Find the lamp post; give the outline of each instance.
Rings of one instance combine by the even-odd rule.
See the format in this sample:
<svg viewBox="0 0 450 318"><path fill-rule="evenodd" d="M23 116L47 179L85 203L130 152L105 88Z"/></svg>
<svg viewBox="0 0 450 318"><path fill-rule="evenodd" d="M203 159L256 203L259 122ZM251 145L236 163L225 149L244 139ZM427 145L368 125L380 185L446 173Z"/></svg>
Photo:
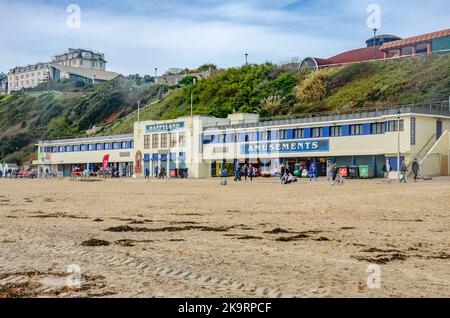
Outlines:
<svg viewBox="0 0 450 318"><path fill-rule="evenodd" d="M191 93L191 117L193 117L193 88L192 86ZM196 78L194 76L193 82L193 86L195 86L196 82Z"/></svg>
<svg viewBox="0 0 450 318"><path fill-rule="evenodd" d="M401 181L400 176L400 122L401 114L400 109L398 109L397 114L397 138L397 167L398 179L399 183Z"/></svg>
<svg viewBox="0 0 450 318"><path fill-rule="evenodd" d="M155 68L155 76L154 81L155 85L157 82L157 72L158 68L156 66Z"/></svg>
<svg viewBox="0 0 450 318"><path fill-rule="evenodd" d="M245 64L248 65L248 53L245 53Z"/></svg>
<svg viewBox="0 0 450 318"><path fill-rule="evenodd" d="M379 31L375 28L372 30L374 31L373 46L373 58L375 61L376 57L376 32Z"/></svg>

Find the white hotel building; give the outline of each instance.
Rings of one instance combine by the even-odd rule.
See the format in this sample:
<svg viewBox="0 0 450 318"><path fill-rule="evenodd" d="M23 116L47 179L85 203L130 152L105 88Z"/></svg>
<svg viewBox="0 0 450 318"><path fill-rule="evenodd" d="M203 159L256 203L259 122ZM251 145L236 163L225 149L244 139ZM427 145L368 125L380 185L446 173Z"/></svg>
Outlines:
<svg viewBox="0 0 450 318"><path fill-rule="evenodd" d="M223 167L232 174L236 166L251 162L261 172L274 172L283 161L293 167L300 162L304 165L315 164L319 175L325 175L327 161L335 162L339 167L368 166L375 177L381 176L381 169L387 159L396 173L398 156L409 164L416 158L421 159L422 175L436 176L449 174L450 138L450 110L447 102L440 105L412 106L341 115L284 119L267 121L254 114L234 114L225 119L205 116L184 117L173 120L135 122L133 134L117 136L85 138L68 140L42 141L38 142L39 160L34 163L40 167L68 176L75 166L92 171L100 170L103 156L110 155L109 166L118 169L122 175L142 177L147 168L152 172L156 166L164 166L172 175L180 171L187 172L190 178L201 178L219 175Z"/></svg>

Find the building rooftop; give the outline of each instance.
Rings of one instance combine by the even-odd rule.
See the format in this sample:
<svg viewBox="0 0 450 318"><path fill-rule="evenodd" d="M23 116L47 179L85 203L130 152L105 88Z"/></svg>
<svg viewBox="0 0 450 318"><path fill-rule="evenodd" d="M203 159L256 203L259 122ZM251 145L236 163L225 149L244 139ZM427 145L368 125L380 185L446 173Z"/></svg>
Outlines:
<svg viewBox="0 0 450 318"><path fill-rule="evenodd" d="M439 31L426 34L412 37L396 41L383 44L380 48L380 50L385 50L392 49L401 48L405 46L415 45L425 43L435 39L450 36L450 29L446 29L446 30Z"/></svg>
<svg viewBox="0 0 450 318"><path fill-rule="evenodd" d="M86 68L74 67L62 65L51 63L50 66L59 70L66 73L77 75L92 79L95 75L95 79L98 80L105 81L112 80L118 77L120 74L113 72Z"/></svg>
<svg viewBox="0 0 450 318"><path fill-rule="evenodd" d="M53 57L52 62L59 61L63 61L69 59L82 58L92 60L100 60L106 63L104 54L102 53L98 53L91 50L79 49L69 48L67 53L60 54Z"/></svg>
<svg viewBox="0 0 450 318"><path fill-rule="evenodd" d="M44 144L49 145L53 144L72 143L83 143L101 141L110 141L126 139L133 138L133 134L125 134L121 135L103 136L91 137L79 138L71 139L51 140L52 141L46 140L39 141L39 144Z"/></svg>
<svg viewBox="0 0 450 318"><path fill-rule="evenodd" d="M381 109L369 109L355 110L351 112L340 114L336 112L327 112L315 114L302 114L290 116L283 116L272 118L262 119L258 122L242 123L234 125L230 124L226 125L218 125L204 129L205 132L210 131L230 129L251 128L282 126L297 124L318 123L325 122L362 119L371 118L390 116L396 116L400 111L400 114L407 114L411 113L450 117L450 107L448 102L442 102L426 105L410 105L390 107Z"/></svg>

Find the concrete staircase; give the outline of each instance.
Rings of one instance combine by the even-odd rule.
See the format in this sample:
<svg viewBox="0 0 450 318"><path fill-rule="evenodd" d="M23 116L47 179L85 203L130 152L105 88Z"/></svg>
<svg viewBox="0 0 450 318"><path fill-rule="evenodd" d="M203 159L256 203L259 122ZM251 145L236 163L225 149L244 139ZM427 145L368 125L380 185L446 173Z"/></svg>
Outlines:
<svg viewBox="0 0 450 318"><path fill-rule="evenodd" d="M449 164L450 166L450 130L446 130L442 135L437 141L430 149L420 161L421 169L421 173L423 177L431 177L438 176L449 175L450 169Z"/></svg>

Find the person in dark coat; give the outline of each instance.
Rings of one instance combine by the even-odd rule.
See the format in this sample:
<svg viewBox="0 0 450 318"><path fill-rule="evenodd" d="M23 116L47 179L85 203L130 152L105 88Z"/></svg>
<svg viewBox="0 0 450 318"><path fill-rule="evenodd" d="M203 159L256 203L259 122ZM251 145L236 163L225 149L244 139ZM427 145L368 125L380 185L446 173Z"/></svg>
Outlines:
<svg viewBox="0 0 450 318"><path fill-rule="evenodd" d="M408 169L406 162L407 161L403 161L400 168L401 178L400 182L405 183L407 183L407 179Z"/></svg>
<svg viewBox="0 0 450 318"><path fill-rule="evenodd" d="M417 178L420 172L420 166L417 158L413 161L412 165L412 169L414 176L414 182L417 182Z"/></svg>

